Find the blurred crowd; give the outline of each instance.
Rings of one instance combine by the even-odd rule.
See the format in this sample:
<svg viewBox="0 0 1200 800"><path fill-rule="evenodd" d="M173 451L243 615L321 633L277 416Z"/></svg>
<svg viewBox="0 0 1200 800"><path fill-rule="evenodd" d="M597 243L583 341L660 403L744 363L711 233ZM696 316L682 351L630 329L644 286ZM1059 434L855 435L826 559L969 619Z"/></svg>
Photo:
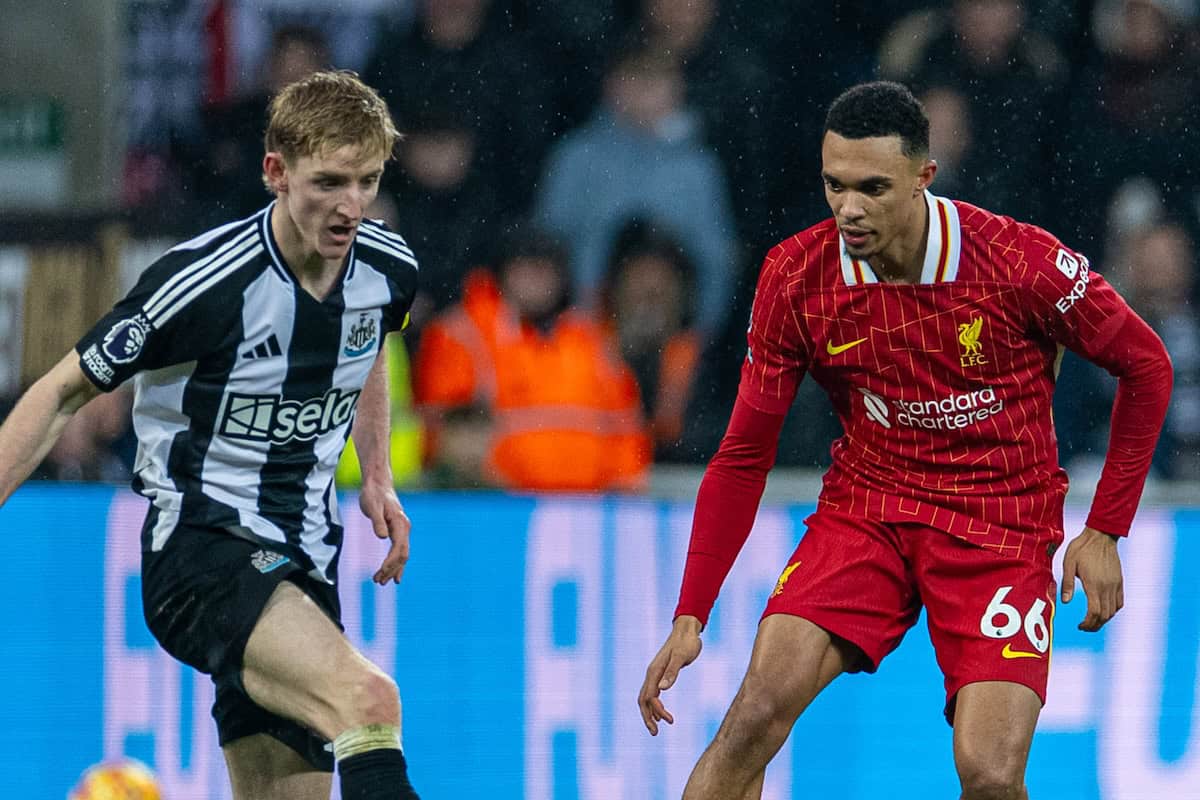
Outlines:
<svg viewBox="0 0 1200 800"><path fill-rule="evenodd" d="M123 200L143 224L183 236L256 211L269 201L259 179L265 107L277 88L317 68L353 68L383 94L405 135L373 211L407 239L420 259L423 287L406 340L391 343L397 479L421 475L432 485L554 490L638 490L653 462L704 462L716 448L735 394L754 279L770 245L828 216L819 179L819 138L825 106L845 87L874 76L904 81L923 99L932 123L931 150L940 167L933 191L1046 227L1092 260L1163 337L1177 369L1175 394L1155 470L1162 479L1200 478L1200 366L1195 243L1200 232L1200 11L1195 0L846 0L804 4L787 0L379 0L372 2L143 2L130 2L130 137ZM1067 468L1090 469L1103 456L1114 381L1070 355L1064 360L1055 416ZM822 467L839 426L823 396L808 384L802 391L781 441L781 464Z"/></svg>

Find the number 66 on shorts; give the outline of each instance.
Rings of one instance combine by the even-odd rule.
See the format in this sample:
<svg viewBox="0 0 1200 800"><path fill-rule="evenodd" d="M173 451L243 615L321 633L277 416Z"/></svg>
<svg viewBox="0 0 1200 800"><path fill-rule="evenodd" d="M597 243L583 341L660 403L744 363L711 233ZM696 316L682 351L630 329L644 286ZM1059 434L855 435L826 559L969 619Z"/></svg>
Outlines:
<svg viewBox="0 0 1200 800"><path fill-rule="evenodd" d="M1041 655L1048 651L1051 640L1051 629L1043 615L1048 605L1053 615L1054 604L1038 597L1023 617L1016 607L1004 601L1013 588L1012 586L1000 586L992 597L980 621L980 632L985 636L996 639L1009 639L1023 629L1028 640ZM1004 652L1009 654L1019 652L1006 648Z"/></svg>

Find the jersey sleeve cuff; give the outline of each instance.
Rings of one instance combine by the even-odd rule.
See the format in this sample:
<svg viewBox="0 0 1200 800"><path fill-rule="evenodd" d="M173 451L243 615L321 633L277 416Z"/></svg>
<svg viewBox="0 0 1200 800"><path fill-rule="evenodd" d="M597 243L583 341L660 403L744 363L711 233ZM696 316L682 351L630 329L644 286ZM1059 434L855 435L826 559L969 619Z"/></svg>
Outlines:
<svg viewBox="0 0 1200 800"><path fill-rule="evenodd" d="M1092 511L1089 515L1086 522L1086 526L1102 533L1119 537L1127 537L1131 527L1131 521L1116 521L1104 518L1100 512Z"/></svg>
<svg viewBox="0 0 1200 800"><path fill-rule="evenodd" d="M694 551L688 554L679 600L672 619L685 615L693 616L700 620L702 626L706 627L721 584L731 566L718 557L707 553Z"/></svg>

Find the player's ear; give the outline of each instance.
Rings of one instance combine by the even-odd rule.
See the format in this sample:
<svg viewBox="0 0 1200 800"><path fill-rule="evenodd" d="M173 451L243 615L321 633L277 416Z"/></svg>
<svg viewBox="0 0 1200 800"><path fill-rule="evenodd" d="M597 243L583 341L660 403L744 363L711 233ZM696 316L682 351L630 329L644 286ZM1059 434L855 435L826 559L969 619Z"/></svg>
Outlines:
<svg viewBox="0 0 1200 800"><path fill-rule="evenodd" d="M274 194L286 193L288 189L288 179L286 162L283 155L277 152L267 152L264 157L263 164L264 180Z"/></svg>
<svg viewBox="0 0 1200 800"><path fill-rule="evenodd" d="M914 196L924 192L933 182L938 166L936 161L932 159L925 159L920 168L917 176L918 180L914 192Z"/></svg>

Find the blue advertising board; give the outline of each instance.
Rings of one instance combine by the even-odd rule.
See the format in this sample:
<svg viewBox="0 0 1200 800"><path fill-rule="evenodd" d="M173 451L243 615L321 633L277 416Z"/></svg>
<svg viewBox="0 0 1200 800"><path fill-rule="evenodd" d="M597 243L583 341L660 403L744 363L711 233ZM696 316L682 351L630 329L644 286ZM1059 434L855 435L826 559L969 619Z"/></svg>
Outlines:
<svg viewBox="0 0 1200 800"><path fill-rule="evenodd" d="M690 505L636 499L515 497L492 494L424 494L404 498L414 524L411 560L399 587L377 587L369 580L385 551L349 497L342 500L348 529L341 589L348 635L368 656L394 673L403 698L405 747L414 783L426 800L484 796L506 800L607 800L675 798L723 714L744 672L761 608L802 531L809 505L763 507L749 542L730 575L704 637L704 652L664 697L677 720L653 739L645 732L634 703L646 666L668 632L690 528ZM220 800L230 796L211 717L212 684L158 650L141 617L138 538L145 502L124 489L29 485L0 510L0 530L7 537L0 664L5 690L0 746L7 796L38 800L61 800L85 767L103 759L131 754L155 768L168 800ZM1132 539L1121 546L1126 582L1126 609L1098 635L1075 630L1086 609L1083 596L1057 611L1050 688L1027 774L1031 797L1061 800L1200 800L1200 586L1185 570L1200 561L1200 511L1148 507L1139 513ZM942 683L922 621L875 674L840 677L809 709L768 771L764 798L821 797L957 797L949 728L942 717ZM1068 532L1078 531L1083 517L1069 513Z"/></svg>

